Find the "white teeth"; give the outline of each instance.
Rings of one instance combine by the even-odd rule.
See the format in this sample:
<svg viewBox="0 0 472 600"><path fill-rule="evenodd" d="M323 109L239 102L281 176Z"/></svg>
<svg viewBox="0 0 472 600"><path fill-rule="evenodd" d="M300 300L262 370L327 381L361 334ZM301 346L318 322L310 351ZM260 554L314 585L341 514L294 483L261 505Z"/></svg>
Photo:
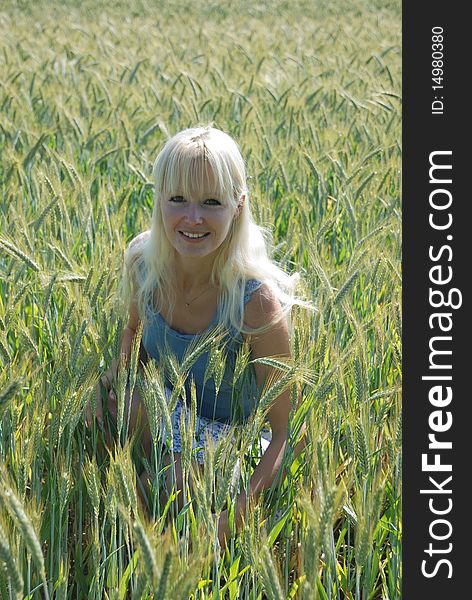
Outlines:
<svg viewBox="0 0 472 600"><path fill-rule="evenodd" d="M185 236L191 238L201 238L205 236L207 234L203 233L196 233L184 232L180 232Z"/></svg>

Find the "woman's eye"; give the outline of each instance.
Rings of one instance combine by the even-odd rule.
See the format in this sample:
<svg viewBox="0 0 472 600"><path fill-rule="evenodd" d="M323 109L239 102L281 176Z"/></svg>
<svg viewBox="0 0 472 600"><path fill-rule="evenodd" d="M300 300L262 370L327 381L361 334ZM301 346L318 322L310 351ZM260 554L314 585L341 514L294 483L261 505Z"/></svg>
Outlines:
<svg viewBox="0 0 472 600"><path fill-rule="evenodd" d="M222 204L219 200L213 198L209 198L202 203L206 205L217 206ZM169 198L169 202L176 203L182 203L186 201L184 197L180 196L173 196Z"/></svg>

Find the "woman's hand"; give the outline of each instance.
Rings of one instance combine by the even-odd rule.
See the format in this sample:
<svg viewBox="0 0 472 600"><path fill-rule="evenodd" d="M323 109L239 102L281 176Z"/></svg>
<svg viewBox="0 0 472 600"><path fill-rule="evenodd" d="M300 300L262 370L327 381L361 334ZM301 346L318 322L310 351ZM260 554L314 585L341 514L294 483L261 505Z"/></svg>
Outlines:
<svg viewBox="0 0 472 600"><path fill-rule="evenodd" d="M109 400L116 400L114 393L112 390L112 386L116 379L118 364L118 362L115 358L112 362L111 366L102 376L96 387L96 413L95 415L101 427L103 427L103 409L101 395L101 386L105 388ZM86 407L86 421L87 427L91 428L93 420L90 403L88 403Z"/></svg>
<svg viewBox="0 0 472 600"><path fill-rule="evenodd" d="M133 433L138 424L143 426L149 430L147 422L147 416L137 388L134 388L132 397L130 400L130 389L127 385L124 392L124 411L123 415L125 423L129 421L129 433ZM118 411L118 401L115 393L111 388L108 392L107 403L108 412L116 426Z"/></svg>
<svg viewBox="0 0 472 600"><path fill-rule="evenodd" d="M221 512L218 523L218 538L221 549L224 550L226 546L227 542L230 538L229 521L228 512L229 511L225 510Z"/></svg>

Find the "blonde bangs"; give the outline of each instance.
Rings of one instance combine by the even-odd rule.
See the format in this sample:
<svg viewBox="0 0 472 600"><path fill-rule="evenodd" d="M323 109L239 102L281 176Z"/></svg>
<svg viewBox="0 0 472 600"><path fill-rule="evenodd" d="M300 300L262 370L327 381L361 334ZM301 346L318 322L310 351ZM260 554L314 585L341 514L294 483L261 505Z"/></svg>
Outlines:
<svg viewBox="0 0 472 600"><path fill-rule="evenodd" d="M211 151L201 139L186 145L180 145L173 149L163 161L162 169L156 168L156 179L160 180L158 191L163 199L177 194L189 198L205 189L223 203L232 206L236 205L237 199L230 170L221 156Z"/></svg>

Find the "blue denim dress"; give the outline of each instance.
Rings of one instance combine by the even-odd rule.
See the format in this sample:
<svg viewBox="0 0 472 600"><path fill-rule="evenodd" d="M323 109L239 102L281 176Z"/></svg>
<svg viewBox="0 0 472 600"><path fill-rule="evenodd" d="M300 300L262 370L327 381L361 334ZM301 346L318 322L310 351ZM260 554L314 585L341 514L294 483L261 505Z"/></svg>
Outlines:
<svg viewBox="0 0 472 600"><path fill-rule="evenodd" d="M197 419L193 447L197 449L197 461L203 464L203 450L208 432L215 442L229 431L232 424L244 422L256 405L258 394L255 372L252 365L248 365L244 376L235 381L234 375L237 353L242 349L243 339L241 333L231 329L221 342L221 348L226 358L224 373L217 393L214 378L205 376L210 358L211 349L199 356L191 367L185 384L186 398L190 399L190 379L194 379L197 399ZM143 328L142 344L150 358L156 360L166 373L165 365L161 355L173 353L178 365L182 363L191 346L218 324L220 310L218 309L206 332L198 334L187 334L179 332L169 326L160 313L148 306L147 320ZM180 397L172 416L173 434L173 452L181 452L180 419L183 410L190 419L188 408ZM251 279L246 281L241 307L241 311L261 284L259 280ZM265 450L270 440L270 431L263 430L260 449ZM165 380L166 394L169 400L172 388L171 378L166 374ZM163 439L167 438L164 422L162 422Z"/></svg>
<svg viewBox="0 0 472 600"><path fill-rule="evenodd" d="M254 408L257 398L257 385L253 365L247 365L245 376L239 381L234 382L234 376L237 353L241 350L243 339L241 333L233 329L227 332L220 345L223 356L226 356L226 364L221 383L217 392L214 377L205 377L210 357L211 349L199 356L191 367L186 383L186 397L190 399L190 380L194 379L197 395L197 414L201 417L222 422L244 421ZM159 313L148 306L147 321L144 326L142 340L143 345L150 358L156 360L166 374L166 386L172 387L172 382L164 360L160 357L170 353L173 354L178 365L182 363L190 348L194 346L202 336L218 324L220 310L218 309L207 331L200 334L185 334L172 329ZM252 279L246 282L241 308L242 311L256 289L260 287L262 282Z"/></svg>

